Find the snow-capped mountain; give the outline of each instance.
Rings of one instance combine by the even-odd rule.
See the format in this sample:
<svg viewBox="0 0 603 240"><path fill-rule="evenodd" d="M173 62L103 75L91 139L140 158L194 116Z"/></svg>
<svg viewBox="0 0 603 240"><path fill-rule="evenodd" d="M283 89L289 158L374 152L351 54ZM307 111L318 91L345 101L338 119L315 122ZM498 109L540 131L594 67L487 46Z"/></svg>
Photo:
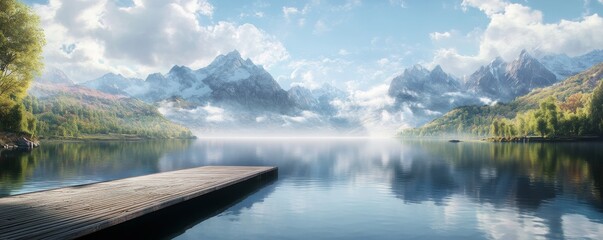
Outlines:
<svg viewBox="0 0 603 240"><path fill-rule="evenodd" d="M290 99L295 103L297 107L303 110L310 110L319 113L323 115L332 116L336 114L338 110L336 106L332 105L334 100L346 101L348 96L347 93L339 89L328 84L323 84L321 87L311 90L301 86L295 86L288 90L288 94Z"/></svg>
<svg viewBox="0 0 603 240"><path fill-rule="evenodd" d="M557 82L557 77L541 63L527 52L523 50L517 59L509 63L504 62L501 58L497 58L487 65L481 67L469 77L466 83L466 87L470 93L475 95L489 98L493 100L507 102L519 96L525 95L533 89L549 86Z"/></svg>
<svg viewBox="0 0 603 240"><path fill-rule="evenodd" d="M319 102L314 96L310 90L306 88L299 86L294 86L287 91L289 98L298 106L302 109L308 110L313 109L314 109L318 106Z"/></svg>
<svg viewBox="0 0 603 240"><path fill-rule="evenodd" d="M174 66L166 75L155 73L148 76L145 82L146 92L134 96L150 102L157 102L173 98L180 98L190 102L202 105L210 103L219 106L229 105L251 109L281 112L294 112L294 103L289 99L288 95L272 77L269 73L260 66L255 65L250 59L243 60L239 52L235 50L225 55L220 55L208 66L197 70L193 70L185 66Z"/></svg>
<svg viewBox="0 0 603 240"><path fill-rule="evenodd" d="M135 78L126 78L120 74L108 73L99 78L85 82L80 85L107 93L118 95L134 96L146 91L143 80Z"/></svg>
<svg viewBox="0 0 603 240"><path fill-rule="evenodd" d="M227 54L218 56L209 66L195 70L182 66L175 66L167 73L152 73L144 80L127 78L111 73L83 85L109 93L132 96L158 105L160 112L170 119L198 130L200 134L211 132L219 133L225 130L238 133L244 129L261 129L272 131L276 129L280 132L306 131L358 133L381 126L416 126L431 120L456 107L467 105L489 104L495 101L509 101L534 89L551 85L557 82L560 71L553 73L548 70L553 62L558 69L577 69L600 60L601 51L595 51L583 56L572 58L560 56L544 58L547 66L524 51L513 62L506 62L501 58L497 58L487 65L481 67L462 83L439 66L429 70L419 65L407 69L400 75L392 79L390 85L366 92L360 91L346 92L327 84L315 89L308 89L297 85L286 92L263 67L254 64L252 60L244 59L236 50Z"/></svg>
<svg viewBox="0 0 603 240"><path fill-rule="evenodd" d="M603 50L595 50L583 55L574 57L570 57L565 54L547 55L543 56L538 60L556 75L558 80L562 80L568 77L572 76L585 70L603 61Z"/></svg>
<svg viewBox="0 0 603 240"><path fill-rule="evenodd" d="M431 72L420 65L416 65L411 68L405 70L403 74L394 78L391 83L388 93L390 96L394 97L399 101L415 101L424 96L420 96L424 94L432 95L436 94L437 95L448 92L457 92L461 90L460 83L450 75L444 72L438 64Z"/></svg>
<svg viewBox="0 0 603 240"><path fill-rule="evenodd" d="M403 74L394 78L391 83L388 92L389 96L395 99L397 107L404 106L410 107L413 112L424 111L431 113L437 112L448 111L454 107L471 103L478 102L476 99L466 95L463 90L459 81L443 71L441 67L437 66L430 71L419 65L416 65L411 68L405 70Z"/></svg>
<svg viewBox="0 0 603 240"><path fill-rule="evenodd" d="M41 76L38 77L33 81L39 83L56 84L73 85L74 83L64 72L59 69L51 67L48 67L43 71Z"/></svg>
<svg viewBox="0 0 603 240"><path fill-rule="evenodd" d="M135 96L149 102L156 102L175 97L178 97L196 103L203 103L207 102L211 90L208 85L203 82L204 75L198 73L185 66L176 66L178 65L172 67L170 71L165 75L158 73L149 74L145 81L146 92Z"/></svg>

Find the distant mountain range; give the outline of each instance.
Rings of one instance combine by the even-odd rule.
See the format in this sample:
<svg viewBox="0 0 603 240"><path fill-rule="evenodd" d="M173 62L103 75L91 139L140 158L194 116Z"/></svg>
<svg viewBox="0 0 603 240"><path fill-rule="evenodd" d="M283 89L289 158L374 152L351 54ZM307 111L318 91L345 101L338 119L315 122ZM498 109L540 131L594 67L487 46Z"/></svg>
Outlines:
<svg viewBox="0 0 603 240"><path fill-rule="evenodd" d="M145 80L128 78L111 73L90 81L83 83L84 86L112 94L119 94L141 99L150 103L158 104L162 112L170 119L204 132L221 133L226 131L233 134L246 129L278 129L288 131L304 130L341 131L352 133L363 131L356 125L350 124L349 120L337 116L338 109L330 103L336 99L344 100L348 95L343 91L326 84L319 88L310 90L299 85L286 92L263 67L256 65L249 59L242 59L240 53L236 50L225 55L220 55L206 67L194 70L184 66L174 66L167 74L155 73L149 75Z"/></svg>
<svg viewBox="0 0 603 240"><path fill-rule="evenodd" d="M538 60L548 69L556 75L558 80L562 80L569 77L577 74L603 61L603 50L595 50L581 56L571 57L564 54L550 55L545 55Z"/></svg>
<svg viewBox="0 0 603 240"><path fill-rule="evenodd" d="M603 63L600 63L584 71L566 79L554 85L542 88L536 89L525 95L519 97L508 103L489 106L464 106L453 109L442 116L420 127L412 129L404 129L399 132L403 135L426 136L439 136L468 134L472 136L486 136L489 134L490 126L494 119L503 118L513 119L518 113L538 108L540 102L549 97L554 97L556 101L564 102L568 100L572 95L580 93L585 94L590 94L599 82L603 80Z"/></svg>
<svg viewBox="0 0 603 240"><path fill-rule="evenodd" d="M487 65L481 67L463 81L447 73L439 66L429 70L419 65L412 66L391 81L387 94L394 102L379 109L367 110L365 106L356 103L351 94L326 84L316 89L295 86L285 91L263 67L256 65L249 59L243 59L236 50L225 55L220 55L208 66L195 70L182 66L174 66L167 74L153 73L144 79L128 78L118 74L109 73L99 78L85 82L79 85L109 94L141 99L148 103L156 105L164 116L176 122L196 129L200 132L212 132L231 131L235 134L246 129L264 128L271 131L293 132L297 130L352 134L366 134L365 124L379 125L385 115L392 116L389 121L407 121L409 126L421 125L457 107L469 105L481 105L499 102L508 102L533 90L553 85L566 76L579 72L603 60L603 51L597 50L582 56L571 58L564 55L549 55L537 59L524 50L517 58L509 63L498 57ZM67 77L56 69L49 72L55 77L42 77L43 81L63 81ZM395 115L406 114L406 118Z"/></svg>
<svg viewBox="0 0 603 240"><path fill-rule="evenodd" d="M396 102L394 109L410 108L420 120L417 125L420 125L454 108L462 106L490 104L497 102L509 102L536 89L553 85L568 76L582 71L598 63L603 61L603 51L597 50L581 56L570 58L565 55L546 55L539 60L527 53L524 49L517 58L510 62L506 62L500 57L496 58L488 64L479 68L464 81L458 79L444 72L440 66L436 66L433 70L429 71L421 66L417 65L407 69L399 76L393 78L388 93Z"/></svg>

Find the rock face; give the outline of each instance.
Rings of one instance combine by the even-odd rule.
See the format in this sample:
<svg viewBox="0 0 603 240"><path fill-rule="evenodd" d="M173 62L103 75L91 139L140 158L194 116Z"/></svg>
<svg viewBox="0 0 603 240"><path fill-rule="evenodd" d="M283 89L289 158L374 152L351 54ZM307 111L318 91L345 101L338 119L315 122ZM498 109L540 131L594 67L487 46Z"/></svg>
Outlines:
<svg viewBox="0 0 603 240"><path fill-rule="evenodd" d="M557 82L557 77L541 63L524 50L519 57L510 63L504 62L501 58L497 58L489 64L481 67L470 76L466 84L467 89L472 93L479 96L484 96L496 101L508 102L519 96L524 95L534 89L549 86Z"/></svg>

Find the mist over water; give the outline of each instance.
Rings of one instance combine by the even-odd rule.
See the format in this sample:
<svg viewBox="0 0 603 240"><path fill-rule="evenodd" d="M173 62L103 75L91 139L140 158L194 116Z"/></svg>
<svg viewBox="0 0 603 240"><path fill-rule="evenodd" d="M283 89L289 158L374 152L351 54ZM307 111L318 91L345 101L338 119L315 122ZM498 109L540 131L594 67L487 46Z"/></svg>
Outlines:
<svg viewBox="0 0 603 240"><path fill-rule="evenodd" d="M600 159L602 143L504 144L474 142L450 143L443 141L349 138L218 138L192 140L125 142L47 143L30 153L0 152L0 195L4 196L83 183L95 182L207 165L267 165L279 167L279 179L238 202L222 212L187 229L172 229L179 239L302 239L323 238L368 239L433 238L472 239L497 238L515 239L524 238L597 238L603 235L603 205L602 201L603 163Z"/></svg>

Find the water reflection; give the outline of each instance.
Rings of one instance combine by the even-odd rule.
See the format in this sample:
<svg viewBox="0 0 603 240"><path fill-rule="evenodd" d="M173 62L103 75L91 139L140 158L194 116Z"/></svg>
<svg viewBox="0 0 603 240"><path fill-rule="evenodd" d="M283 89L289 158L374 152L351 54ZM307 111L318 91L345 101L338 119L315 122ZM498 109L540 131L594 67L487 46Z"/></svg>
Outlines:
<svg viewBox="0 0 603 240"><path fill-rule="evenodd" d="M600 236L603 231L602 177L603 165L600 159L602 143L537 143L529 144L464 142L459 144L437 141L404 141L388 139L211 139L195 141L78 143L47 144L29 154L2 152L0 158L0 194L5 195L72 184L105 180L206 165L273 165L279 167L279 180L261 195L254 194L215 217L200 222L179 237L194 239L200 236L214 238L219 236L235 238L239 235L218 235L225 232L246 234L251 238L310 238L314 237L371 238L429 237L466 238L554 238Z"/></svg>
<svg viewBox="0 0 603 240"><path fill-rule="evenodd" d="M174 151L183 151L191 145L191 140L175 140L173 141L116 142L73 142L69 143L51 142L44 143L42 147L37 148L30 152L16 151L6 151L0 152L0 197L15 194L86 183L104 181L159 172L157 163L160 157L167 152Z"/></svg>

